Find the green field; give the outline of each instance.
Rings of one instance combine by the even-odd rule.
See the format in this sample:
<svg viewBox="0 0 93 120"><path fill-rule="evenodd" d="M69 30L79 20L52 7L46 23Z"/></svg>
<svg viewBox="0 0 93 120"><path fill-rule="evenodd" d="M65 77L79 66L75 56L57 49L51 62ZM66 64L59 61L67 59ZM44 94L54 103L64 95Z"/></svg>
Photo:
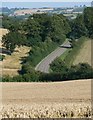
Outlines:
<svg viewBox="0 0 93 120"><path fill-rule="evenodd" d="M75 45L74 47L68 54L65 58L66 59L64 59L67 65L70 66L71 66L76 58L76 57L80 52L80 51L82 48L84 44L84 42L88 39L86 37L82 37L78 39L76 47Z"/></svg>

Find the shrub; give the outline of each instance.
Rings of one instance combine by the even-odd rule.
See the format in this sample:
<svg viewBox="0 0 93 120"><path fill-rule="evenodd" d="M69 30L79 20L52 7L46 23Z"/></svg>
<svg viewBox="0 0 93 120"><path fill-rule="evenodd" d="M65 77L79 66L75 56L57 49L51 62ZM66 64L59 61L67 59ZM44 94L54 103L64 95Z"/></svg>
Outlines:
<svg viewBox="0 0 93 120"><path fill-rule="evenodd" d="M59 72L64 73L68 71L68 68L64 61L63 62L60 58L56 58L50 65L50 67L52 70L54 72L61 73Z"/></svg>
<svg viewBox="0 0 93 120"><path fill-rule="evenodd" d="M6 57L4 55L0 55L0 61L4 61L2 60Z"/></svg>

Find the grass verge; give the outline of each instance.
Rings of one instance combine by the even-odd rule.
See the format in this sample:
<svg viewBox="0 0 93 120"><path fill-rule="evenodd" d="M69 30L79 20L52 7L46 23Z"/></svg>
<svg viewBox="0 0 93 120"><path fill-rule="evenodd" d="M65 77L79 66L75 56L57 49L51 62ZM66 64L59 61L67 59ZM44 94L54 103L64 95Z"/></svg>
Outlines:
<svg viewBox="0 0 93 120"><path fill-rule="evenodd" d="M75 60L76 57L79 53L84 44L84 43L87 39L87 38L83 36L84 37L82 37L79 39L78 40L76 43L76 44L73 48L65 58L64 60L68 66L71 66L72 65L74 60Z"/></svg>
<svg viewBox="0 0 93 120"><path fill-rule="evenodd" d="M79 63L89 63L87 64L91 65L91 51L92 53L91 49L92 45L91 47L91 41L93 40L89 39L86 41L85 41L83 46L79 53L76 57L74 61L73 62L74 66L75 65Z"/></svg>
<svg viewBox="0 0 93 120"><path fill-rule="evenodd" d="M67 49L60 57L62 61L64 60L67 55L68 55L71 50L72 49Z"/></svg>

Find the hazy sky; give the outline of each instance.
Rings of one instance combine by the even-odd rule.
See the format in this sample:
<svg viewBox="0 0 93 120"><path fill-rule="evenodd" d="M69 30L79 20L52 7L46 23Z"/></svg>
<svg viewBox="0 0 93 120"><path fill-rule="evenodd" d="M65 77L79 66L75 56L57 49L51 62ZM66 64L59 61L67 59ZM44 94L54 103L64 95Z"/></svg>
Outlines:
<svg viewBox="0 0 93 120"><path fill-rule="evenodd" d="M0 6L12 8L16 7L20 7L23 8L21 7L27 8L25 7L29 8L33 8L36 7L34 8L47 7L72 7L76 5L80 6L81 5L85 5L90 6L91 0L1 0L2 2L1 1L2 5Z"/></svg>
<svg viewBox="0 0 93 120"><path fill-rule="evenodd" d="M24 8L22 7L27 8L34 8L47 7L74 7L75 5L80 6L81 5L85 5L90 6L91 5L90 2L2 2L2 7L16 8L14 7L19 8Z"/></svg>
<svg viewBox="0 0 93 120"><path fill-rule="evenodd" d="M0 0L3 2L91 2L93 0Z"/></svg>

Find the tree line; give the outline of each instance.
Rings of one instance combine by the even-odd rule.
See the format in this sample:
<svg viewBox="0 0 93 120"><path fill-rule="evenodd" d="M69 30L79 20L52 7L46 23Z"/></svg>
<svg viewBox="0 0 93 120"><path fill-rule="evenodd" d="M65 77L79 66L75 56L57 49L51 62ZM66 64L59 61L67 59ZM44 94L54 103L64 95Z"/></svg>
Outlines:
<svg viewBox="0 0 93 120"><path fill-rule="evenodd" d="M44 14L33 14L35 15L31 16L26 20L16 20L12 18L10 19L9 17L3 16L2 24L5 28L9 29L10 32L6 35L4 36L2 40L3 44L6 48L12 52L13 52L16 46L24 45L29 46L37 46L41 43L47 41L47 38L52 39L50 40L54 42L59 44L63 42L64 42L65 39L67 34L68 34L70 30L70 25L69 27L68 20L62 15L57 15L55 14L51 16L52 15Z"/></svg>
<svg viewBox="0 0 93 120"><path fill-rule="evenodd" d="M82 36L86 36L92 38L93 38L93 7L87 7L86 9L85 7L83 14L79 14L76 19L70 21L69 24L70 22L71 32L69 32L68 36L72 39L76 39L82 37Z"/></svg>

